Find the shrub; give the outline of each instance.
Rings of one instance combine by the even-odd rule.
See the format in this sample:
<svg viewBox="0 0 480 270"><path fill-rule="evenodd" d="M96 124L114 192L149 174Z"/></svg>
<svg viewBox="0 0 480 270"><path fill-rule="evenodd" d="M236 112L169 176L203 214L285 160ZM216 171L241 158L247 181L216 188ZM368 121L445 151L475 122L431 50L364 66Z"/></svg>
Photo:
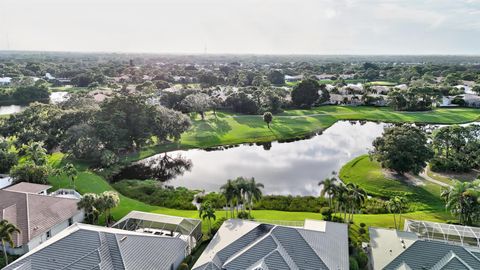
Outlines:
<svg viewBox="0 0 480 270"><path fill-rule="evenodd" d="M363 223L361 223L358 225L362 228L365 228L366 226L366 224L362 222Z"/></svg>
<svg viewBox="0 0 480 270"><path fill-rule="evenodd" d="M215 235L216 233L219 229L223 223L224 222L228 219L224 217L221 218L217 219L213 225L212 225L210 233L212 234L210 235Z"/></svg>
<svg viewBox="0 0 480 270"><path fill-rule="evenodd" d="M112 184L114 188L127 197L133 198L146 203L159 206L178 209L191 210L196 210L196 207L192 203L195 193L195 192L182 187L178 187L176 188L168 186L162 186L159 182L152 180L123 180Z"/></svg>
<svg viewBox="0 0 480 270"><path fill-rule="evenodd" d="M237 218L242 219L252 219L254 218L250 215L249 214L248 212L242 211L238 213Z"/></svg>
<svg viewBox="0 0 480 270"><path fill-rule="evenodd" d="M358 231L360 235L361 233L362 235L366 233L366 228L365 230L362 226L361 229L360 227Z"/></svg>
<svg viewBox="0 0 480 270"><path fill-rule="evenodd" d="M368 257L363 250L361 251L359 251L356 257L356 260L358 265L360 269L365 269L367 267L368 261Z"/></svg>
<svg viewBox="0 0 480 270"><path fill-rule="evenodd" d="M322 207L320 211L320 212L322 215L324 220L329 221L332 219L332 215L333 213L332 209L329 207Z"/></svg>
<svg viewBox="0 0 480 270"><path fill-rule="evenodd" d="M189 270L190 269L187 263L183 263L179 266L178 270Z"/></svg>
<svg viewBox="0 0 480 270"><path fill-rule="evenodd" d="M349 269L352 270L358 270L360 269L357 261L356 258L352 257L350 257L349 260L349 265L350 265Z"/></svg>

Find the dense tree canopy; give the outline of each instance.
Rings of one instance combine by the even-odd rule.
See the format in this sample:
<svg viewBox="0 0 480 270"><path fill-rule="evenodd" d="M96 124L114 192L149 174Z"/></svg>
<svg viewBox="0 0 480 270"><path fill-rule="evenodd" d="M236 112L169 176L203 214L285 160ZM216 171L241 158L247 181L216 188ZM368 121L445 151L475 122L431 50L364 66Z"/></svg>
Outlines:
<svg viewBox="0 0 480 270"><path fill-rule="evenodd" d="M319 83L315 80L311 79L306 79L308 80L304 80L294 87L291 94L292 101L295 106L302 107L306 107L306 108L310 107L317 102L320 97L319 93L320 87Z"/></svg>
<svg viewBox="0 0 480 270"><path fill-rule="evenodd" d="M433 152L427 142L427 137L425 132L418 128L410 125L403 125L401 126L389 127L385 129L381 137L376 138L373 143L374 149L371 153L372 157L379 161L383 168L390 169L400 174L410 172L417 174L423 170L427 164L428 160L433 157Z"/></svg>

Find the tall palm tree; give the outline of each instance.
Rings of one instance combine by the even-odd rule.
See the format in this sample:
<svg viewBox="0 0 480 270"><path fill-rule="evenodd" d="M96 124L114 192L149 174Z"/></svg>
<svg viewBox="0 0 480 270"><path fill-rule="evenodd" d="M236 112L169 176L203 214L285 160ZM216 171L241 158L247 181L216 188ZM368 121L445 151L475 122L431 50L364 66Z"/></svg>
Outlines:
<svg viewBox="0 0 480 270"><path fill-rule="evenodd" d="M387 205L389 212L393 214L394 222L395 229L400 229L402 214L406 209L407 207L407 199L403 196L394 196L394 197L390 199L387 203ZM396 214L399 214L399 218L398 223L397 225Z"/></svg>
<svg viewBox="0 0 480 270"><path fill-rule="evenodd" d="M207 202L203 204L202 203L199 209L199 217L203 219L208 219L209 231L211 234L211 219L216 220L215 210L209 202Z"/></svg>
<svg viewBox="0 0 480 270"><path fill-rule="evenodd" d="M347 186L348 194L350 205L350 221L353 220L353 215L356 210L356 208L361 208L362 205L367 197L367 192L358 185L353 183L348 183Z"/></svg>
<svg viewBox="0 0 480 270"><path fill-rule="evenodd" d="M348 200L348 191L345 185L341 184L336 186L334 192L334 196L336 199L335 212L340 212L340 211L344 213L344 221L346 218L346 213L348 206L349 201Z"/></svg>
<svg viewBox="0 0 480 270"><path fill-rule="evenodd" d="M247 181L246 190L246 192L248 200L249 212L249 218L251 218L251 211L253 206L253 202L261 200L262 194L261 188L264 188L264 185L261 183L257 183L253 177Z"/></svg>
<svg viewBox="0 0 480 270"><path fill-rule="evenodd" d="M235 183L231 180L229 179L226 184L222 185L220 189L225 198L227 203L227 207L230 207L231 217L234 218L233 208L233 204L235 195L235 188L236 190ZM228 211L226 211L226 215L228 215Z"/></svg>
<svg viewBox="0 0 480 270"><path fill-rule="evenodd" d="M111 191L104 191L100 196L100 206L103 211L105 215L105 226L108 226L109 222L110 215L111 209L117 207L120 202L120 200L117 192Z"/></svg>
<svg viewBox="0 0 480 270"><path fill-rule="evenodd" d="M321 181L317 184L322 187L321 191L320 196L325 198L325 195L328 195L329 199L329 204L331 209L333 202L333 198L337 184L337 179L334 177L330 177L332 178L327 178L322 181Z"/></svg>
<svg viewBox="0 0 480 270"><path fill-rule="evenodd" d="M245 200L246 195L246 191L248 187L247 182L244 177L238 177L235 181L235 194L237 206L240 204L241 206L241 210L243 211L245 210L246 198ZM238 207L237 209L237 215L239 212Z"/></svg>
<svg viewBox="0 0 480 270"><path fill-rule="evenodd" d="M440 196L445 199L446 203L446 209L450 210L452 214L459 217L459 221L464 225L471 225L475 219L478 219L478 214L477 214L480 209L479 198L480 200L480 191L479 187L480 183L478 180L473 182L466 182L454 181L453 185L448 188L443 190Z"/></svg>
<svg viewBox="0 0 480 270"><path fill-rule="evenodd" d="M0 223L0 238L2 246L2 249L4 254L5 264L8 265L8 258L6 250L6 246L7 242L12 248L14 245L13 238L13 234L16 233L20 233L20 229L15 226L14 224L10 223L6 220L1 220Z"/></svg>
<svg viewBox="0 0 480 270"><path fill-rule="evenodd" d="M87 222L92 223L90 224L95 224L97 220L99 212L96 206L98 205L99 197L97 194L91 193L85 193L77 204L77 208L80 210L80 209L84 209Z"/></svg>

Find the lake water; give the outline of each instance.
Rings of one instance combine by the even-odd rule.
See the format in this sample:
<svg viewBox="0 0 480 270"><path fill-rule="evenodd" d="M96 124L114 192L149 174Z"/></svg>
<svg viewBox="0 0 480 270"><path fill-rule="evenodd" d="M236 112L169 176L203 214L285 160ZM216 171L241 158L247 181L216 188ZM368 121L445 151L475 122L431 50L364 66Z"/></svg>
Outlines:
<svg viewBox="0 0 480 270"><path fill-rule="evenodd" d="M19 105L9 105L5 106L0 106L0 115L6 115L18 113L22 111L27 106ZM52 104L56 104L64 101L68 99L69 97L69 93L67 92L52 92L50 95L50 101Z"/></svg>
<svg viewBox="0 0 480 270"><path fill-rule="evenodd" d="M209 191L218 191L221 185L225 183L227 179L233 179L239 176L252 177L265 185L264 193L268 194L301 195L317 195L320 189L318 185L319 181L331 176L332 171L338 172L343 165L355 157L368 153L374 139L380 136L386 124L381 123L365 122L361 124L357 122L342 121L336 123L321 134L308 139L286 143L272 142L270 148L259 145L242 145L223 150L209 151L201 150L175 151L167 153L171 157L181 156L191 161L193 165L190 170L171 180L166 184ZM146 160L163 158L166 154L159 154Z"/></svg>
<svg viewBox="0 0 480 270"><path fill-rule="evenodd" d="M16 105L7 105L5 106L0 106L0 115L7 115L17 113L22 111L25 107L26 106Z"/></svg>

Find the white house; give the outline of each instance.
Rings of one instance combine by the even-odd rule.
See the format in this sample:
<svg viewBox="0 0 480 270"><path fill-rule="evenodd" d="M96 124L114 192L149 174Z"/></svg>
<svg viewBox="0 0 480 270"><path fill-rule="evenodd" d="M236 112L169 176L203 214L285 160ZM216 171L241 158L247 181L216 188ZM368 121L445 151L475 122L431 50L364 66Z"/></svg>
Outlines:
<svg viewBox="0 0 480 270"><path fill-rule="evenodd" d="M13 255L21 255L31 250L63 230L76 222L81 222L84 218L84 211L77 209L78 198L70 196L53 196L47 195L47 191L51 186L28 183L20 183L1 190L0 191L0 220L7 220L15 225L20 229L21 233L15 233L13 237L14 247L7 246L7 252Z"/></svg>

